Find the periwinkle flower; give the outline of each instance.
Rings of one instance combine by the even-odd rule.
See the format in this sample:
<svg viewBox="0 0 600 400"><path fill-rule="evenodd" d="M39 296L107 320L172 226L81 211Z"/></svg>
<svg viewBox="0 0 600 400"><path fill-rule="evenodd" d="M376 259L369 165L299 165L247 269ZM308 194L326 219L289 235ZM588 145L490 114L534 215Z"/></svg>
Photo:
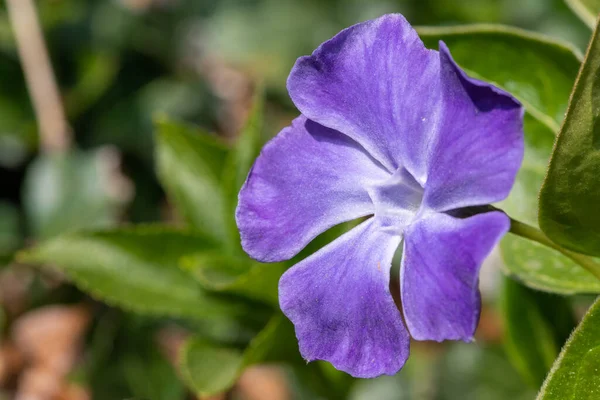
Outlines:
<svg viewBox="0 0 600 400"><path fill-rule="evenodd" d="M236 216L245 251L259 261L274 262L290 259L318 235L338 223L371 216L362 223L288 270L279 281L280 307L288 318L294 323L301 353L306 360L322 359L358 378L397 373L408 357L410 336L417 340L472 340L480 312L478 273L482 262L509 228L509 218L499 210L467 216L461 210L500 201L508 195L523 157L522 106L508 93L466 75L453 60L443 41L438 51L426 49L416 33L403 16L396 14L352 26L321 45L311 56L299 57L287 81L288 93L302 114L265 146L254 165L240 193ZM388 289L393 254L403 242L400 281L404 321Z"/></svg>

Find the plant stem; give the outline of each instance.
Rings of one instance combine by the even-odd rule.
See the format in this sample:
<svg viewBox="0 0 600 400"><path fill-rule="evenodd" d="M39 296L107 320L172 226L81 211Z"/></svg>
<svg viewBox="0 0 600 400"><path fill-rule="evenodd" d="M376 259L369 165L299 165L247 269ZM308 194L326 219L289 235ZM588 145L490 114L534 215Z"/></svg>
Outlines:
<svg viewBox="0 0 600 400"><path fill-rule="evenodd" d="M7 0L6 4L28 88L35 112L40 134L41 149L48 153L63 152L68 149L71 141L71 133L66 117L59 91L55 79L48 53L33 0Z"/></svg>
<svg viewBox="0 0 600 400"><path fill-rule="evenodd" d="M510 232L516 235L536 242L558 251L584 268L598 279L600 280L600 264L589 257L566 249L555 243L551 240L540 230L532 226L510 218L511 223Z"/></svg>

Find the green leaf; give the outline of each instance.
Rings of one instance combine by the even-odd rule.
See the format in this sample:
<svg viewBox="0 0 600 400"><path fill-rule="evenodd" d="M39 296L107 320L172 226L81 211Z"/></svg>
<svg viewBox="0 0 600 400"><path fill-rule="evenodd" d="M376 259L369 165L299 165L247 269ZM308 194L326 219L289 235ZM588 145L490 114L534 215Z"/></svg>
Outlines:
<svg viewBox="0 0 600 400"><path fill-rule="evenodd" d="M178 267L181 258L212 247L212 242L202 235L158 226L138 226L110 231L73 234L61 236L43 243L19 254L19 262L38 263L55 265L76 283L81 289L110 304L140 313L178 316L195 318L218 317L225 315L242 315L249 310L238 303L208 294L201 287L191 276Z"/></svg>
<svg viewBox="0 0 600 400"><path fill-rule="evenodd" d="M281 361L290 358L297 360L297 348L291 324L282 314L276 314L265 327L250 343L244 351L211 343L199 338L190 338L182 350L180 369L189 386L200 396L209 396L223 392L231 388L246 367L257 363Z"/></svg>
<svg viewBox="0 0 600 400"><path fill-rule="evenodd" d="M541 35L514 28L497 25L474 25L457 27L426 27L418 28L419 34L428 47L437 48L439 40L445 41L457 63L472 76L491 82L513 94L524 106L531 116L553 132L557 132L567 106L570 91L580 64L581 55L573 46Z"/></svg>
<svg viewBox="0 0 600 400"><path fill-rule="evenodd" d="M592 275L561 253L542 245L508 233L501 241L500 248L503 261L502 267L505 273L516 276L524 284L532 288L547 291L564 294L585 293L600 293L600 282ZM536 225L537 215L537 195L542 184L547 163L552 147L552 138L532 129L531 119L526 117L525 122L525 135L526 143L524 160L508 199L500 203L499 207L517 220Z"/></svg>
<svg viewBox="0 0 600 400"><path fill-rule="evenodd" d="M109 88L116 76L120 65L117 55L110 51L102 50L94 50L96 51L87 52L79 56L78 63L78 73L76 85L65 95L65 107L70 118L73 119L80 115L96 102Z"/></svg>
<svg viewBox="0 0 600 400"><path fill-rule="evenodd" d="M232 232L232 236L238 244L240 242L239 233L234 216L238 201L238 194L249 173L251 167L259 153L264 143L263 135L264 125L264 118L265 96L263 89L258 88L254 96L253 103L245 124L241 131L233 148L228 157L222 178L224 190L228 201L229 211L231 217L229 226Z"/></svg>
<svg viewBox="0 0 600 400"><path fill-rule="evenodd" d="M550 248L523 238L509 234L504 237L500 244L501 255L504 262L501 266L507 274L517 276L520 281L531 288L564 294L600 292L600 282L589 273L564 255ZM517 220L536 225L537 221L538 194L543 182L548 159L552 150L554 137L530 116L526 114L525 121L525 156L512 190L508 198L499 204L500 208Z"/></svg>
<svg viewBox="0 0 600 400"><path fill-rule="evenodd" d="M569 303L566 298L529 289L510 279L505 279L501 299L501 305L505 329L505 347L510 360L525 380L536 388L540 386L558 354L560 348L573 328L575 323Z"/></svg>
<svg viewBox="0 0 600 400"><path fill-rule="evenodd" d="M220 180L229 149L216 138L186 125L161 118L156 121L156 148L157 170L159 178L177 209L188 224L203 233L210 236L227 245L232 245L235 240L231 236L230 225L231 216L227 206Z"/></svg>
<svg viewBox="0 0 600 400"><path fill-rule="evenodd" d="M173 367L158 350L155 346L144 349L137 345L135 351L128 352L124 357L121 365L124 375L133 394L140 399L157 400L167 400L186 399L186 394L185 387L178 378Z"/></svg>
<svg viewBox="0 0 600 400"><path fill-rule="evenodd" d="M598 26L593 35L584 61L575 84L564 123L558 136L545 181L540 193L539 225L548 237L565 248L590 255L600 256L600 213L597 208L600 203L600 120L600 45L599 30Z"/></svg>
<svg viewBox="0 0 600 400"><path fill-rule="evenodd" d="M263 89L258 89L254 97L253 104L246 122L240 133L236 143L229 156L227 163L227 167L224 172L224 180L231 183L229 192L235 195L235 203L237 203L237 194L245 181L252 165L259 154L264 142L263 136L264 124L264 115L265 101Z"/></svg>
<svg viewBox="0 0 600 400"><path fill-rule="evenodd" d="M107 227L117 221L120 200L111 195L110 180L106 170L110 155L103 150L93 152L81 152L77 151L67 154L42 155L33 161L26 173L23 192L24 206L29 226L33 234L39 238L48 238L63 233L85 228Z"/></svg>
<svg viewBox="0 0 600 400"><path fill-rule="evenodd" d="M579 17L583 21L591 28L593 29L595 25L597 17L600 12L600 0L566 0L566 2L569 6Z"/></svg>
<svg viewBox="0 0 600 400"><path fill-rule="evenodd" d="M598 367L600 367L600 300L596 300L573 333L562 350L538 395L537 400L561 400L570 399L577 400L598 398L598 387L599 383Z"/></svg>
<svg viewBox="0 0 600 400"><path fill-rule="evenodd" d="M182 268L190 272L206 290L236 294L256 300L263 301L276 306L278 305L278 282L286 267L282 264L264 264L252 261L246 258L224 255L220 253L209 252L202 254L197 254L182 260L181 264Z"/></svg>
<svg viewBox="0 0 600 400"><path fill-rule="evenodd" d="M216 346L201 339L193 339L188 341L183 350L181 365L184 377L193 390L200 396L207 396L225 391L233 385L237 379L243 364L243 353L239 350L226 347Z"/></svg>

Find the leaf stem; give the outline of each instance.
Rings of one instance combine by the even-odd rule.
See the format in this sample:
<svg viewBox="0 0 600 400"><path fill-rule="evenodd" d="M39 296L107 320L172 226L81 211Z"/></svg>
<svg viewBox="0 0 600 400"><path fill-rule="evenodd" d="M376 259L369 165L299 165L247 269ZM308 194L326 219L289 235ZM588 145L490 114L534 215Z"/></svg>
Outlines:
<svg viewBox="0 0 600 400"><path fill-rule="evenodd" d="M558 251L576 263L581 266L600 280L600 264L589 257L578 253L573 252L562 247L551 240L540 230L530 225L513 219L509 217L511 222L511 224L509 232L521 237L534 241Z"/></svg>

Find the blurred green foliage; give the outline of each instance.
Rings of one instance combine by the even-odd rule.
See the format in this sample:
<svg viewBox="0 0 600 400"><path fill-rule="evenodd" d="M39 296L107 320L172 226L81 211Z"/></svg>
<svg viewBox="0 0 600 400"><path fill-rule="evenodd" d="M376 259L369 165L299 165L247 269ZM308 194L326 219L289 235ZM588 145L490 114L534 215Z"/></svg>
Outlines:
<svg viewBox="0 0 600 400"><path fill-rule="evenodd" d="M293 62L344 27L389 12L401 12L415 25L442 26L469 23L501 23L547 34L573 43L582 50L591 32L561 0L478 0L451 2L440 0L44 0L36 2L69 120L75 134L75 146L69 154L58 156L39 153L37 129L5 8L0 9L0 263L7 267L12 254L26 243L34 246L20 257L20 261L53 264L79 288L65 284L59 288L44 286L41 278L31 283L29 308L56 303L86 302L94 305L94 321L86 338L85 357L71 377L91 388L94 399L145 398L153 400L184 399L188 389L204 394L229 388L245 367L259 362L284 362L296 398L359 399L531 399L534 392L518 373L538 383L548 366L514 369L497 339L484 337L474 344L415 345L410 361L399 375L358 382L322 363L305 364L299 357L291 328L278 310L276 292L278 277L291 263L265 266L249 259L242 251L233 216L238 191L260 147L296 114L285 90L285 80ZM438 37L447 41L459 63L479 76L496 82L528 103L528 161L516 187L523 192L506 204L527 220L535 219L530 202L541 182L555 129L560 123L577 65L577 52L562 46L523 46L518 37L473 38L444 29L423 31L425 41L433 48ZM157 348L156 333L174 324L192 334L183 347L177 370ZM509 270L527 283L538 282L535 268L526 263L536 248L509 244ZM344 231L345 225L325 233L301 254L296 261ZM537 296L513 281L513 292L526 291L532 304ZM513 297L508 318L521 318ZM493 316L496 298L491 295L486 308ZM510 66L529 59L527 68L512 70ZM552 336L552 353L565 335ZM549 260L571 266L550 252ZM117 224L152 223L118 228ZM42 279L54 269L39 271ZM538 341L537 330L527 340ZM5 319L8 324L19 315L10 315ZM585 288L598 291L591 281ZM546 318L543 309L534 318ZM536 74L543 65L546 75ZM556 290L556 281L546 285Z"/></svg>

